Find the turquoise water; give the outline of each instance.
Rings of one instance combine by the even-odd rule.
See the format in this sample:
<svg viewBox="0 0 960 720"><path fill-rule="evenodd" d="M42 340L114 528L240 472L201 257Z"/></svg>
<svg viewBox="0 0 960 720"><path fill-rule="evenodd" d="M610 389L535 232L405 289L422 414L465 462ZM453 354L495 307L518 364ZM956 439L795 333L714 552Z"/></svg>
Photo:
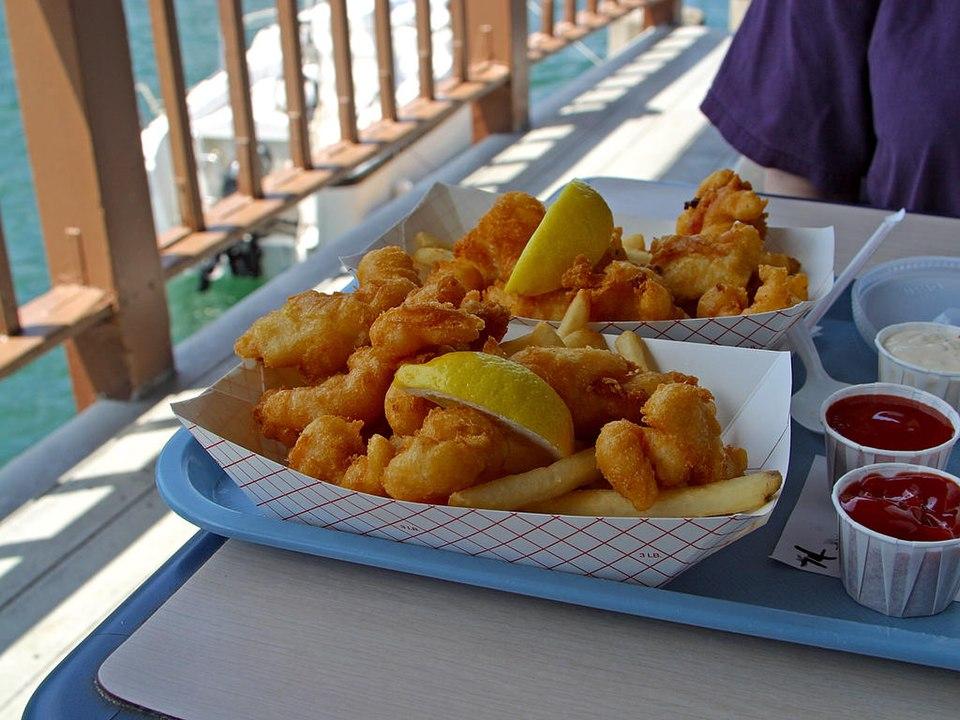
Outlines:
<svg viewBox="0 0 960 720"><path fill-rule="evenodd" d="M19 303L25 302L50 288L18 105L4 11L0 16L0 207ZM0 466L75 414L63 350L57 349L0 382ZM167 283L174 341L183 339L264 282L265 278L234 278L228 274L215 281L209 292L198 293L196 272L187 272ZM210 0L176 0L187 83L192 85L215 71L221 64L215 4ZM124 0L135 76L159 95L155 72L149 15L145 0ZM535 66L532 73L532 96L534 100L593 65L591 60L577 48L570 48ZM705 8L708 25L725 27L727 0L695 0L686 4ZM606 54L605 33L595 33L584 41L591 52L602 58ZM274 6L273 0L245 0L244 9L247 13ZM150 116L145 104L141 102L142 121L147 122ZM537 17L531 13L531 28L539 27ZM0 6L17 0L0 0Z"/></svg>

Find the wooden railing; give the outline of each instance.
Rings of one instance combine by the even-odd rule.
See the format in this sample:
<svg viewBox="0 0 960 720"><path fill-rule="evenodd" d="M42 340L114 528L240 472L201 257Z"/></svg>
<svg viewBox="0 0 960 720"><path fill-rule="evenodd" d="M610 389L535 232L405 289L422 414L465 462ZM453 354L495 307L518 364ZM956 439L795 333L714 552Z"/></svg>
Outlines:
<svg viewBox="0 0 960 720"><path fill-rule="evenodd" d="M540 28L528 36L525 0L449 0L453 62L449 78L434 79L430 0L415 0L420 95L404 107L397 104L389 0L376 0L374 20L382 119L361 129L356 120L347 0L329 0L340 140L331 146L313 149L310 142L296 0L276 0L289 124L290 165L262 175L252 108L241 0L217 0L238 165L237 190L205 209L201 201L174 0L149 0L159 81L167 117L180 225L155 235L140 144L138 120L122 0L21 0L6 3L7 22L53 288L18 309L2 234L0 230L0 378L57 345L65 342L78 407L101 396L127 399L174 371L163 280L220 252L319 189L342 180L360 166L384 162L440 124L465 103L473 106L474 141L490 133L521 130L528 125L528 66L633 10L643 8L645 25L677 22L680 0L565 0L559 22L551 0L542 1Z"/></svg>

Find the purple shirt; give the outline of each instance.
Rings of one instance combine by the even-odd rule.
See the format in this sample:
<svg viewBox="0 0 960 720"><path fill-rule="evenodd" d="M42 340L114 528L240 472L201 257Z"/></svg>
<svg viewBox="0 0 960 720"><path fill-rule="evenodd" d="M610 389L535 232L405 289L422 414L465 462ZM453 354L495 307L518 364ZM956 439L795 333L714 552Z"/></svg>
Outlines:
<svg viewBox="0 0 960 720"><path fill-rule="evenodd" d="M759 164L805 177L825 193L857 197L876 207L960 216L960 0L753 0L701 109L734 148Z"/></svg>

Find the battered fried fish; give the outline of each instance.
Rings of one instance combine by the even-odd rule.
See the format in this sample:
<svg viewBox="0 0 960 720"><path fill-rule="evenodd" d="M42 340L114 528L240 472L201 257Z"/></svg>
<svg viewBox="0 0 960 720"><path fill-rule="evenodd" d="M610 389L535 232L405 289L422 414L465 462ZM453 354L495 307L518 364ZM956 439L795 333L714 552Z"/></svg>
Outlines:
<svg viewBox="0 0 960 720"><path fill-rule="evenodd" d="M542 203L533 196L520 192L508 192L498 198L490 210L480 218L479 223L454 245L454 257L469 260L482 273L486 286L498 280L506 282L524 248L545 214L545 209Z"/></svg>
<svg viewBox="0 0 960 720"><path fill-rule="evenodd" d="M702 181L694 198L686 203L676 223L676 231L679 236L702 235L708 237L713 237L729 230L736 221L751 225L757 230L762 239L766 234L766 209L767 201L762 199L753 192L751 184L742 180L735 172L729 169L723 169L713 173Z"/></svg>
<svg viewBox="0 0 960 720"><path fill-rule="evenodd" d="M798 273L790 276L786 268L767 265L761 265L758 272L761 283L755 294L754 301L743 313L752 314L777 310L789 307L808 299L808 279L806 273Z"/></svg>
<svg viewBox="0 0 960 720"><path fill-rule="evenodd" d="M712 395L703 388L681 383L665 383L658 387L643 406L643 426L624 420L610 422L601 429L596 445L597 466L607 481L640 511L650 507L656 500L659 489L709 483L742 475L747 466L747 457L742 448L724 447Z"/></svg>
<svg viewBox="0 0 960 720"><path fill-rule="evenodd" d="M587 289L590 301L590 321L621 320L646 320L651 321L685 318L685 313L675 306L670 292L653 271L622 260L610 261L598 271L593 271L587 258L580 256L564 275L562 281L563 287L575 292L580 289Z"/></svg>
<svg viewBox="0 0 960 720"><path fill-rule="evenodd" d="M618 419L641 420L642 406L661 382L696 383L696 378L673 372L661 373L641 371L618 354L605 350L590 348L547 348L534 346L522 349L510 358L526 366L552 386L570 408L577 437L591 443L605 423Z"/></svg>
<svg viewBox="0 0 960 720"><path fill-rule="evenodd" d="M398 358L407 357L428 348L448 347L458 349L465 349L479 339L485 326L483 319L449 303L426 301L406 304L390 309L379 316L370 328L370 341L374 348L387 357Z"/></svg>
<svg viewBox="0 0 960 720"><path fill-rule="evenodd" d="M433 408L413 437L400 438L398 451L383 471L383 486L389 496L400 500L446 503L450 494L481 482L505 475L521 472L550 463L551 458L546 450L510 430L482 412L467 407Z"/></svg>
<svg viewBox="0 0 960 720"><path fill-rule="evenodd" d="M383 417L385 396L399 362L396 358L388 356L366 345L356 350L347 361L348 372L333 375L318 385L270 390L265 393L254 410L254 417L265 437L275 439L287 445L293 445L302 430L319 415L335 415L346 419L373 423Z"/></svg>
<svg viewBox="0 0 960 720"><path fill-rule="evenodd" d="M236 341L235 351L242 358L260 360L267 368L298 367L306 379L316 381L339 371L354 350L367 342L369 328L379 314L402 303L408 294L420 285L412 261L400 248L391 246L369 252L361 261L358 268L359 289L355 292L327 294L309 291L293 296L280 308L260 318Z"/></svg>
<svg viewBox="0 0 960 720"><path fill-rule="evenodd" d="M309 423L288 455L288 466L307 475L353 490L383 496L382 474L384 469L396 452L389 440L379 435L372 435L365 448L361 431L363 423L329 415L321 415Z"/></svg>
<svg viewBox="0 0 960 720"><path fill-rule="evenodd" d="M697 318L709 317L732 316L741 314L748 305L748 296L745 288L726 285L722 283L718 284L710 288L702 295L697 304L696 314Z"/></svg>
<svg viewBox="0 0 960 720"><path fill-rule="evenodd" d="M745 288L757 266L762 248L762 241L754 226L737 223L716 237L710 238L702 236L667 236L654 240L652 247L653 263L660 272L664 283L679 302L696 302L705 293L717 284Z"/></svg>

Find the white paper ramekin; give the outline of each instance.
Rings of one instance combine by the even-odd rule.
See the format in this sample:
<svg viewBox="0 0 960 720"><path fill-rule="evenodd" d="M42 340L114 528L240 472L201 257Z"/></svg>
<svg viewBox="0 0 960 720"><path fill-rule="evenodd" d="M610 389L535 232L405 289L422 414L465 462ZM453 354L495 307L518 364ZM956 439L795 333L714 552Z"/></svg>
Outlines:
<svg viewBox="0 0 960 720"><path fill-rule="evenodd" d="M885 327L877 334L874 341L878 354L878 376L880 381L906 385L921 389L943 399L953 408L960 409L960 372L952 372L932 370L902 360L894 356L885 348L884 343L893 333L912 327L929 327L943 329L945 325L929 322L906 322Z"/></svg>
<svg viewBox="0 0 960 720"><path fill-rule="evenodd" d="M845 387L831 394L821 406L820 417L824 430L829 485L831 489L838 479L850 470L875 463L909 463L942 469L946 467L952 450L960 435L960 415L943 399L917 388L898 384L879 382ZM937 446L921 450L887 450L861 445L841 435L827 423L826 412L831 405L842 398L863 395L889 395L911 399L929 407L944 416L953 427L954 431L950 439Z"/></svg>
<svg viewBox="0 0 960 720"><path fill-rule="evenodd" d="M937 469L907 463L884 463L870 465L852 470L839 479L833 489L832 501L839 518L839 556L841 580L846 591L858 603L886 615L898 617L928 616L941 612L953 601L960 589L960 539L930 542L905 541L884 535L855 522L840 505L839 497L844 488L871 473L878 473L886 477L905 471L930 472L960 485L960 478Z"/></svg>

